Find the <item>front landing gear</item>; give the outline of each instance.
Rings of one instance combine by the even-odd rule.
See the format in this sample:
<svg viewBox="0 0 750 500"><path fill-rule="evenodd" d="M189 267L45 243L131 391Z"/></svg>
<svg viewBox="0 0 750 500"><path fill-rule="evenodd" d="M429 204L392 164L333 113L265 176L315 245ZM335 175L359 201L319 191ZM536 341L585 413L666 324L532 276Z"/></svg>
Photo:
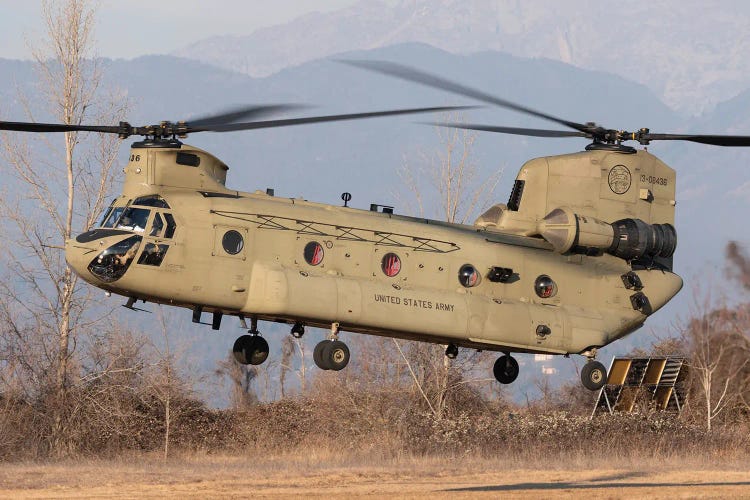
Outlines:
<svg viewBox="0 0 750 500"><path fill-rule="evenodd" d="M582 383L586 389L593 391L601 389L607 383L607 372L605 366L598 361L590 360L584 366L581 371L581 377Z"/></svg>
<svg viewBox="0 0 750 500"><path fill-rule="evenodd" d="M510 354L506 354L498 358L495 363L493 369L493 373L497 381L503 384L510 384L517 379L519 372L519 366L517 361Z"/></svg>
<svg viewBox="0 0 750 500"><path fill-rule="evenodd" d="M268 358L269 352L269 346L266 340L257 334L252 335L241 335L235 342L233 348L233 354L238 363L244 364L260 365Z"/></svg>
<svg viewBox="0 0 750 500"><path fill-rule="evenodd" d="M251 325L247 335L240 336L235 342L233 348L233 354L237 362L244 364L259 365L267 360L269 353L269 346L267 342L259 333L257 329L257 319L253 318L251 321ZM241 318L242 325L245 326L244 318Z"/></svg>

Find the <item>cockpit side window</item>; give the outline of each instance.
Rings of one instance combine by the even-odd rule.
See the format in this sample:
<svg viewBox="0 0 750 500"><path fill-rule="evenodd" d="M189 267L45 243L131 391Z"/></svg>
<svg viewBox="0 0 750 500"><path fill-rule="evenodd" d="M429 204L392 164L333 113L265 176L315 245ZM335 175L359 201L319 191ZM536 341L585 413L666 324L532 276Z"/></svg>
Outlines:
<svg viewBox="0 0 750 500"><path fill-rule="evenodd" d="M104 221L101 227L110 228L114 227L120 218L125 209L124 205L119 207L114 207L110 209L107 213L107 217L103 219Z"/></svg>
<svg viewBox="0 0 750 500"><path fill-rule="evenodd" d="M149 236L157 237L158 238L163 236L164 230L164 223L160 214L156 213L153 220L152 225L151 231L149 232Z"/></svg>
<svg viewBox="0 0 750 500"><path fill-rule="evenodd" d="M167 238L173 238L176 228L176 223L171 213L164 213L164 218L165 216L167 226L166 231L164 237Z"/></svg>
<svg viewBox="0 0 750 500"><path fill-rule="evenodd" d="M142 232L145 230L150 212L150 210L143 208L138 208L130 207L125 210L117 223L116 229L132 230L138 232Z"/></svg>
<svg viewBox="0 0 750 500"><path fill-rule="evenodd" d="M148 265L157 267L160 266L167 252L169 245L161 244L147 243L138 261L138 264L143 265Z"/></svg>
<svg viewBox="0 0 750 500"><path fill-rule="evenodd" d="M93 227L104 227L104 223L106 222L116 200L115 198L108 207L104 210L102 214L94 225Z"/></svg>

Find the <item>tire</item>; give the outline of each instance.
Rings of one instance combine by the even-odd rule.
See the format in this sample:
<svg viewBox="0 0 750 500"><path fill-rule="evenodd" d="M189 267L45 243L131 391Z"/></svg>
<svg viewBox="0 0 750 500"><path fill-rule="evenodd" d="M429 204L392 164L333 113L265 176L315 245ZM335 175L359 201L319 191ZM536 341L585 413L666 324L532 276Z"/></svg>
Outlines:
<svg viewBox="0 0 750 500"><path fill-rule="evenodd" d="M493 367L493 373L497 381L503 384L509 384L515 381L519 373L519 366L515 358L509 355L504 355L497 359Z"/></svg>
<svg viewBox="0 0 750 500"><path fill-rule="evenodd" d="M346 344L340 341L328 342L322 349L321 356L329 370L339 371L346 367L350 358L350 352Z"/></svg>
<svg viewBox="0 0 750 500"><path fill-rule="evenodd" d="M245 365L250 364L250 359L248 346L250 346L252 336L248 335L242 335L236 339L233 348L233 354L236 361L241 364Z"/></svg>
<svg viewBox="0 0 750 500"><path fill-rule="evenodd" d="M249 358L249 364L254 365L259 365L266 361L269 355L269 346L267 342L264 338L257 335L251 336L252 344L249 350L250 355Z"/></svg>
<svg viewBox="0 0 750 500"><path fill-rule="evenodd" d="M233 348L233 354L236 361L241 364L246 365L250 364L255 365L259 365L267 360L269 353L269 346L267 342L264 338L257 335L241 335L235 342Z"/></svg>
<svg viewBox="0 0 750 500"><path fill-rule="evenodd" d="M323 370L328 370L330 369L326 363L322 355L324 348L331 342L327 340L323 340L316 345L313 352L313 360L317 367Z"/></svg>
<svg viewBox="0 0 750 500"><path fill-rule="evenodd" d="M597 361L590 361L584 365L581 371L581 377L582 383L586 389L593 391L601 389L607 382L607 371L603 364Z"/></svg>

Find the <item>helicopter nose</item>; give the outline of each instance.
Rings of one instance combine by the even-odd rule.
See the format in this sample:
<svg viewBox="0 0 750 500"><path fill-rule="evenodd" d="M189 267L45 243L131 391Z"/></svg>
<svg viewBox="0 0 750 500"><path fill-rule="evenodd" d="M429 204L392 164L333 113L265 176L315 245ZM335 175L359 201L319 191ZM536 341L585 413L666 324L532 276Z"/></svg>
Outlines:
<svg viewBox="0 0 750 500"><path fill-rule="evenodd" d="M73 270L77 274L84 279L88 280L91 276L87 268L89 263L95 256L98 248L90 244L88 245L83 245L77 242L75 238L65 240L65 257L68 264Z"/></svg>

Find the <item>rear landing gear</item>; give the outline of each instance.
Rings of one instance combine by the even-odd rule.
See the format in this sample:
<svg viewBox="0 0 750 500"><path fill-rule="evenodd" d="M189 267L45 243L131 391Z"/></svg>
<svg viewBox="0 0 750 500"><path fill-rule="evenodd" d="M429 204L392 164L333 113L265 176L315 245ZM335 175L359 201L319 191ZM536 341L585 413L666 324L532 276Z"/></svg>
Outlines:
<svg viewBox="0 0 750 500"><path fill-rule="evenodd" d="M316 345L313 354L313 358L315 363L320 369L338 371L346 367L350 358L350 353L348 347L344 342L337 340L323 340Z"/></svg>
<svg viewBox="0 0 750 500"><path fill-rule="evenodd" d="M605 366L601 363L590 359L584 366L581 371L581 380L584 387L592 391L600 390L607 382L607 372Z"/></svg>
<svg viewBox="0 0 750 500"><path fill-rule="evenodd" d="M331 332L326 340L321 341L315 346L313 354L313 359L315 363L320 369L338 371L346 367L350 358L350 353L346 344L338 339L339 327L339 323L332 323L331 328Z"/></svg>
<svg viewBox="0 0 750 500"><path fill-rule="evenodd" d="M503 384L509 384L515 381L519 373L519 366L517 361L510 354L506 354L498 358L495 363L493 369L493 373L497 381Z"/></svg>

